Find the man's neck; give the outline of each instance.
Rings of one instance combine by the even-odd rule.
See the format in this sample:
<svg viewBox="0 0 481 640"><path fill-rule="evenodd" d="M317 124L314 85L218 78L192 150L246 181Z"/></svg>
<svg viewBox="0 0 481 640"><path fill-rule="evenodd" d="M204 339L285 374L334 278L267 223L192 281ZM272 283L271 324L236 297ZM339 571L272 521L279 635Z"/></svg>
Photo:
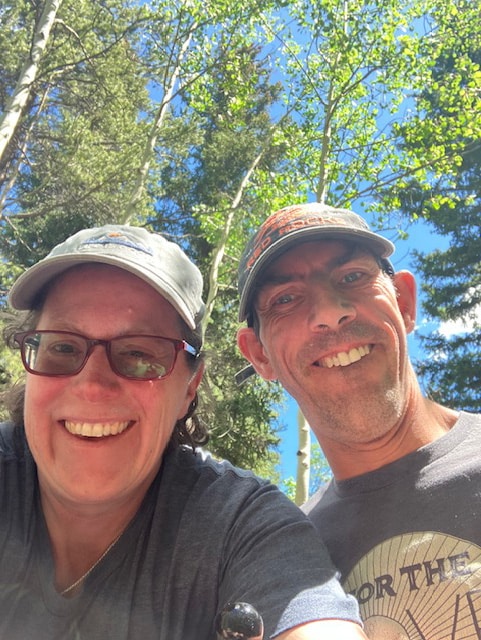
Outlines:
<svg viewBox="0 0 481 640"><path fill-rule="evenodd" d="M454 426L459 414L451 409L442 406L419 395L416 401L410 405L400 419L388 430L381 436L372 441L364 442L337 442L330 439L319 437L320 444L336 479L341 480L351 478L372 471L403 457L408 454L422 447L435 441L444 435Z"/></svg>

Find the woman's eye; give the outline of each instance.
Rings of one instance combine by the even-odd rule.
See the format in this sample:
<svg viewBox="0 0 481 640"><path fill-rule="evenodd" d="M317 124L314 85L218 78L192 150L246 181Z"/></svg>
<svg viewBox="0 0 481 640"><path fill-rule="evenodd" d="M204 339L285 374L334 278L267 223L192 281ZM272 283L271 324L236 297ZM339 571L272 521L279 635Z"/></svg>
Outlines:
<svg viewBox="0 0 481 640"><path fill-rule="evenodd" d="M131 350L124 353L123 355L127 357L136 358L140 360L149 359L149 354L148 354L143 351L139 349L131 349Z"/></svg>
<svg viewBox="0 0 481 640"><path fill-rule="evenodd" d="M58 354L68 354L73 353L77 350L73 344L65 342L66 343L58 343L54 345L52 345L51 350L54 352Z"/></svg>

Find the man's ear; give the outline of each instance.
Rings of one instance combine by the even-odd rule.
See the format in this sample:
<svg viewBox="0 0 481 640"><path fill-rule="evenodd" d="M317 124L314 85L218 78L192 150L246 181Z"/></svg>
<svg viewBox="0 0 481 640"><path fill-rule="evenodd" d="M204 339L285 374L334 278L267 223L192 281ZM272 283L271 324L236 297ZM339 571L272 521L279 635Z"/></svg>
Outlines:
<svg viewBox="0 0 481 640"><path fill-rule="evenodd" d="M251 362L258 374L266 380L275 380L276 378L272 370L266 353L253 328L247 327L249 328L243 327L238 330L237 335L237 343L240 350L244 357Z"/></svg>
<svg viewBox="0 0 481 640"><path fill-rule="evenodd" d="M398 306L403 318L407 333L411 333L415 329L416 309L416 301L417 297L416 290L416 283L413 274L408 271L399 271L394 276L394 280L397 296L397 300Z"/></svg>

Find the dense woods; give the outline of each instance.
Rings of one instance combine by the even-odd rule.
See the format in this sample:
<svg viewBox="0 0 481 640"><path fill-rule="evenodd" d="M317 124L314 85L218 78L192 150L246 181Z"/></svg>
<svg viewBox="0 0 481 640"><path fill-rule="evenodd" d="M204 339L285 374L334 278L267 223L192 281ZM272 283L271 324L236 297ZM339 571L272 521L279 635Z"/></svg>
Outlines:
<svg viewBox="0 0 481 640"><path fill-rule="evenodd" d="M421 217L449 239L449 250L416 256L426 312L438 321L466 319L466 331L447 338L440 334L424 336L425 361L417 365L428 393L454 407L481 410L481 16L477 4L467 0L319 0L267 1L191 0L140 2L121 0L17 0L0 6L0 195L1 305L13 278L75 230L108 222L126 222L163 232L180 243L203 270L208 311L205 325L208 371L202 391L201 415L213 432L210 447L216 454L276 479L278 428L276 408L283 398L280 388L254 378L237 388L233 375L245 365L235 346L237 296L236 271L243 245L258 223L272 211L293 201L318 200L364 212L375 226L400 237ZM0 384L9 384L21 373L17 361L3 348L0 354Z"/></svg>

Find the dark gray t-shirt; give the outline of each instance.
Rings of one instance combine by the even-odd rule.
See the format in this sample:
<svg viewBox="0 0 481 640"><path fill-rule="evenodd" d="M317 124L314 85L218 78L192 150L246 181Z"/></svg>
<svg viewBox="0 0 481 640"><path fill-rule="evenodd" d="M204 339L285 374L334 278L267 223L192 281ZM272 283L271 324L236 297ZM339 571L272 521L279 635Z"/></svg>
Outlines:
<svg viewBox="0 0 481 640"><path fill-rule="evenodd" d="M358 621L356 601L343 593L327 554L316 532L305 516L275 487L225 462L217 462L202 452L193 453L188 447L166 454L161 470L139 511L117 543L86 579L82 593L70 599L59 596L54 587L54 570L47 530L40 507L36 468L26 443L23 430L4 423L0 428L0 638L8 640L152 640L214 640L214 617L227 602L244 601L254 605L264 618L267 638L307 621L325 618L339 618Z"/></svg>
<svg viewBox="0 0 481 640"><path fill-rule="evenodd" d="M457 422L449 432L434 442L392 463L372 472L340 482L332 481L325 490L317 493L303 508L319 530L334 563L341 571L343 587L358 598L366 633L371 640L481 640L481 415L461 413Z"/></svg>

